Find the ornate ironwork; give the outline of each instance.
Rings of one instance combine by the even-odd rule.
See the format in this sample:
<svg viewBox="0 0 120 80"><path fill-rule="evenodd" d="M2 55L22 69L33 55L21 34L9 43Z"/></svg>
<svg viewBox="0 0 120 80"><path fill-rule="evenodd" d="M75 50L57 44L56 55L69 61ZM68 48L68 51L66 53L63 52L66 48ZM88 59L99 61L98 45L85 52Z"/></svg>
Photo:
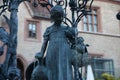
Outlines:
<svg viewBox="0 0 120 80"><path fill-rule="evenodd" d="M36 7L39 5L43 6L41 7L46 7L48 10L49 12L51 8L57 4L58 5L60 5L64 7L65 14L64 16L65 20L64 18L64 23L68 25L68 21L71 25L69 25L73 27L77 27L77 26L80 21L82 17L87 15L91 12L91 8L93 1L94 0L69 0L69 3L68 0L34 0L33 2L33 6ZM72 18L71 19L68 17L67 10L69 6L70 9L72 14L71 15Z"/></svg>
<svg viewBox="0 0 120 80"><path fill-rule="evenodd" d="M10 13L10 19L4 15L3 15L5 19L9 26L10 32L8 39L9 39L7 47L7 51L5 60L4 62L0 67L2 71L0 72L0 76L4 76L2 77L4 78L0 77L0 80L7 80L5 79L14 80L21 80L20 76L20 72L18 68L17 67L17 56L16 58L17 54L17 40L18 24L18 17L17 15L19 4L24 1L29 1L27 0L2 0L1 3L2 1L1 5L2 4L0 7L0 17L7 9Z"/></svg>

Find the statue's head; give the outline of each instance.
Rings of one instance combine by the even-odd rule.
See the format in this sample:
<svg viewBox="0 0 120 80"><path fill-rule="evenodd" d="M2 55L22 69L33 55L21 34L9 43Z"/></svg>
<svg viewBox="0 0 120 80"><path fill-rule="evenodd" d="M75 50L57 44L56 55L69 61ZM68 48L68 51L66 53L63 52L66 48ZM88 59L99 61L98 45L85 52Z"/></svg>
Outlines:
<svg viewBox="0 0 120 80"><path fill-rule="evenodd" d="M63 20L64 15L64 11L62 7L63 6L58 5L54 6L53 9L52 7L50 12L52 21L53 21L57 24L60 24Z"/></svg>
<svg viewBox="0 0 120 80"><path fill-rule="evenodd" d="M80 44L84 42L84 41L83 37L78 37L77 40L77 44Z"/></svg>
<svg viewBox="0 0 120 80"><path fill-rule="evenodd" d="M0 57L4 52L4 47L7 43L8 44L9 35L8 34L3 27L0 27L0 41L1 45L0 46Z"/></svg>

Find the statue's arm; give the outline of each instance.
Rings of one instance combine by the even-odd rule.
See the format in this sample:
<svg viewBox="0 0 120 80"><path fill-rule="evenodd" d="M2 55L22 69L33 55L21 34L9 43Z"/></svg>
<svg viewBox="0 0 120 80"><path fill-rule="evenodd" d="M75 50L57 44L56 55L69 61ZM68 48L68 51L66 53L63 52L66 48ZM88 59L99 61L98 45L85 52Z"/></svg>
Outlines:
<svg viewBox="0 0 120 80"><path fill-rule="evenodd" d="M35 56L36 59L43 59L43 57L47 47L48 40L44 40L42 46L41 51L40 49L40 53L39 51Z"/></svg>
<svg viewBox="0 0 120 80"><path fill-rule="evenodd" d="M46 50L49 39L49 37L50 27L48 27L45 32L43 36L44 38L43 45L42 43L41 52L40 50L41 53L42 58L43 57Z"/></svg>
<svg viewBox="0 0 120 80"><path fill-rule="evenodd" d="M43 45L42 43L41 53L42 57L43 57L47 47L48 40L44 40Z"/></svg>
<svg viewBox="0 0 120 80"><path fill-rule="evenodd" d="M46 30L43 36L44 38L40 52L37 53L35 57L35 58L39 59L43 58L44 54L46 50L49 39L49 29L46 29Z"/></svg>

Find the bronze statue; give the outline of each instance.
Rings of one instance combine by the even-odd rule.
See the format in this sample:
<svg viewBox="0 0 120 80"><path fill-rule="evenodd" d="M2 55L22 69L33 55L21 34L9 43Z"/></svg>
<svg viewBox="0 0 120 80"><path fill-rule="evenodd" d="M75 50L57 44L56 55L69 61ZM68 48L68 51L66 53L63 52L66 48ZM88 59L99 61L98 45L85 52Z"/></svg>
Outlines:
<svg viewBox="0 0 120 80"><path fill-rule="evenodd" d="M63 25L62 23L64 15L64 13L63 9L60 5L56 5L56 6L52 8L50 14L51 12L51 18L53 22L53 23L50 27L49 26L46 30L44 34L44 41L40 52L36 54L35 58L39 59L40 61L44 56L45 51L47 51L46 58L46 68L51 72L48 75L48 80L73 80L72 68L70 55L71 51L69 43L73 38L74 40L74 34L71 28Z"/></svg>
<svg viewBox="0 0 120 80"><path fill-rule="evenodd" d="M48 7L52 7L51 12L50 10L51 18L52 22L53 20L53 24L49 27L46 30L44 34L44 41L40 52L36 54L35 59L36 57L39 61L39 62L38 66L37 64L34 70L33 63L30 68L31 69L34 71L31 71L32 74L29 79L34 80L73 80L72 64L75 68L75 80L80 80L80 78L78 75L78 68L84 65L81 63L77 60L81 59L82 61L82 56L84 53L88 53L86 51L87 49L82 40L80 41L80 45L77 45L77 41L76 43L78 31L77 30L77 26L79 22L83 16L87 15L87 13L91 11L91 6L93 1L94 0L91 0L89 9L86 9L86 7L88 0L82 0L82 2L79 0L78 3L76 1L72 0L69 1L69 6L72 14L71 15L72 21L68 18L66 17L67 1L67 0L65 2L60 0L54 0L50 1L48 0L48 2L45 0L34 0L34 4L32 5L37 6L38 4L36 3L39 3L42 7L46 7L48 10L48 12L50 8ZM10 28L10 32L8 46L6 57L3 67L4 67L3 72L7 75L3 75L6 77L4 78L10 77L7 79L13 80L20 79L20 73L19 69L17 69L16 57L17 51L16 52L17 46L17 41L18 23L17 14L18 8L20 3L24 1L31 1L29 0L2 0L3 4L3 5L0 6L0 15L7 10L9 10L11 14L10 16L10 20L6 19L8 23ZM2 56L4 44L1 48L0 46L0 56L1 54ZM53 3L52 1L54 1L54 3L57 3L57 5L53 7ZM70 28L66 21L70 22L71 26ZM61 6L65 4L64 9L64 11L62 7ZM45 51L48 54L44 57ZM63 22L68 26L63 25L62 22ZM78 18L75 18L75 12L77 16L76 17ZM43 2L40 1L45 1L45 3ZM64 21L63 20L63 18L65 18ZM46 61L45 62L45 63L42 62ZM29 75L29 74L30 73L26 74ZM64 12L65 9L65 14ZM1 70L1 65L0 68Z"/></svg>
<svg viewBox="0 0 120 80"><path fill-rule="evenodd" d="M49 80L48 77L49 70L43 65L37 65L33 71L31 77L31 79L29 80Z"/></svg>
<svg viewBox="0 0 120 80"><path fill-rule="evenodd" d="M83 37L77 37L76 42L76 43L72 49L71 50L71 56L72 56L71 60L74 70L74 76L75 80L82 80L82 76L81 72L82 74L82 68L81 71L80 73L79 68L81 68L84 66L86 68L87 68L88 63L89 64L90 59L88 53L87 48L89 45L88 44L84 44L84 40ZM87 69L86 70L85 68L85 72L87 72ZM86 76L86 73L85 74Z"/></svg>
<svg viewBox="0 0 120 80"><path fill-rule="evenodd" d="M77 41L75 42L78 43L73 46L75 47L71 49L72 51L72 57L73 55L72 59L72 63L73 65L77 64L79 68L80 67L84 66L88 64L89 64L89 59L88 61L89 57L88 53L87 48L89 45L88 44L84 44L84 39L81 37L77 37ZM82 62L81 64L81 59L83 59Z"/></svg>
<svg viewBox="0 0 120 80"><path fill-rule="evenodd" d="M79 71L79 67L80 67L84 66L88 64L88 58L87 45L84 44L84 39L81 37L77 37L75 30L75 28L66 26L65 27L62 23L64 15L64 13L63 8L59 5L57 5L51 9L50 14L51 12L51 17L53 24L49 27L46 30L43 37L44 37L44 41L42 46L41 51L36 54L35 58L39 60L39 64L33 69L33 67L31 68L33 71L29 77L31 77L31 79L29 80L82 80L81 73ZM73 78L73 73L72 64L74 68L74 76ZM44 58L44 54L46 51L46 55ZM44 62L45 60L45 64Z"/></svg>

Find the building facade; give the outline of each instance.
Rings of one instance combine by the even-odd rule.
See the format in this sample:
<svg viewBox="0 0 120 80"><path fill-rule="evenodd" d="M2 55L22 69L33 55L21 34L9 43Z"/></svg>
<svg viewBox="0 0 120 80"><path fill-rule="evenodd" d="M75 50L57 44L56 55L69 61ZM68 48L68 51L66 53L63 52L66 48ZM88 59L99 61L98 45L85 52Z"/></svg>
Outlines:
<svg viewBox="0 0 120 80"><path fill-rule="evenodd" d="M119 63L120 57L120 20L118 20L116 19L116 15L119 11L120 13L120 1L110 0L95 0L93 3L92 8L92 12L87 16L82 18L81 22L79 24L78 28L79 32L79 36L81 36L85 39L85 43L89 44L88 51L93 61L93 62L90 63L94 65L98 65L101 67L96 66L95 68L94 66L94 72L97 74L101 74L105 72L109 72L111 74L115 75L116 77L120 77L120 61ZM22 79L24 79L25 75L25 71L28 65L36 59L34 57L36 53L40 51L43 40L43 34L45 30L51 23L50 18L49 20L50 15L46 8L38 7L33 7L32 4L28 4L27 2L24 2L20 4L18 14L18 38L17 57L18 66L22 71ZM0 23L1 21L1 26L4 26L9 32L7 24L5 22L3 17L1 15ZM5 58L5 54L2 56L0 56L0 63L3 63ZM8 12L4 14L9 16L9 12ZM99 64L95 63L96 60ZM69 14L69 13L70 12L66 13ZM112 66L111 68L109 67Z"/></svg>

